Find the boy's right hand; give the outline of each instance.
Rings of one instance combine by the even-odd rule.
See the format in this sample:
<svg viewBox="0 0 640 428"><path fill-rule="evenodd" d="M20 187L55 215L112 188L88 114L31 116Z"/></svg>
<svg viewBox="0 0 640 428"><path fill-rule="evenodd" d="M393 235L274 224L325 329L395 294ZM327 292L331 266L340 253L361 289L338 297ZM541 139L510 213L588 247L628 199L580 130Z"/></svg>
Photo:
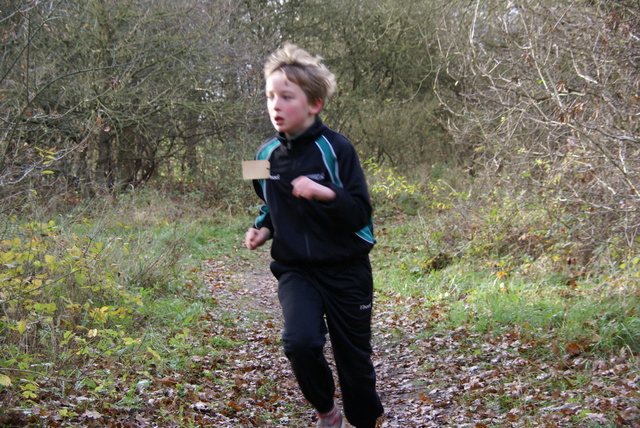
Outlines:
<svg viewBox="0 0 640 428"><path fill-rule="evenodd" d="M269 238L271 233L269 229L264 227L260 229L252 228L248 229L245 235L245 245L249 250L253 250L263 245Z"/></svg>

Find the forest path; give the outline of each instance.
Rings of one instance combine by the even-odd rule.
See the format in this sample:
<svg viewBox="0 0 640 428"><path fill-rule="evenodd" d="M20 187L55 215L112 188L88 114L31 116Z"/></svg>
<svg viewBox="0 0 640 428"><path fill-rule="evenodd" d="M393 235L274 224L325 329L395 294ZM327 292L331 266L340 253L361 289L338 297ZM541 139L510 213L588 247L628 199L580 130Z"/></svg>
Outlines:
<svg viewBox="0 0 640 428"><path fill-rule="evenodd" d="M569 355L558 349L557 358L541 358L543 348L558 348L543 338L527 338L517 332L494 335L481 335L463 328L447 330L433 328L442 320L445 309L423 299L378 292L374 302L373 329L373 360L376 367L379 393L385 409L378 428L483 427L575 426L594 427L637 423L639 380L637 362L632 355L613 357L609 360L593 359L581 354ZM218 304L210 321L218 326L222 312L231 326L222 332L233 341L216 373L231 382L220 382L209 394L206 417L215 426L315 427L315 414L300 393L280 344L282 323L277 294L277 282L269 272L269 250L259 249L250 263L244 258L235 266L227 261L209 262L208 292ZM329 345L326 354L332 365Z"/></svg>
<svg viewBox="0 0 640 428"><path fill-rule="evenodd" d="M277 282L269 270L269 255L267 250L258 250L257 263L237 268L232 274L225 269L226 263L209 261L209 269L213 272L225 272L221 281L220 274L209 277L208 286L211 296L237 323L237 331L231 335L237 339L235 345L228 350L227 361L234 363L228 369L235 382L238 391L222 394L232 398L229 403L218 403L222 406L235 408L236 412L223 411L218 414L219 422L247 426L315 427L314 412L299 391L288 362L283 353L280 342L282 324L280 308L277 296ZM439 412L433 412L424 406L426 397L416 386L418 365L422 360L412 352L412 345L405 335L398 335L397 302L387 301L383 304L374 303L374 361L378 377L378 390L386 410L379 427L416 427L441 426L436 420ZM329 340L326 352L327 358L335 373ZM385 327L388 322L394 326L392 331Z"/></svg>

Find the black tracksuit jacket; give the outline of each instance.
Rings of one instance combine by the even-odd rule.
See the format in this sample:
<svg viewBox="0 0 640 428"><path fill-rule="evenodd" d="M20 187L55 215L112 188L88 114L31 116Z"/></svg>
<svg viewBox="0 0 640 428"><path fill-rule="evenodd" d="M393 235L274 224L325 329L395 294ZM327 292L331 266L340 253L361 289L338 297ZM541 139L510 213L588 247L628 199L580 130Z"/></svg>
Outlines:
<svg viewBox="0 0 640 428"><path fill-rule="evenodd" d="M270 161L270 179L254 180L254 187L258 195L265 203L261 208L261 214L253 225L257 228L266 227L270 230L273 241L271 253L275 261L291 264L322 264L348 261L368 254L375 242L373 235L372 210L366 181L354 147L346 137L328 128L318 117L313 125L301 135L290 140L280 133L266 140L259 149L255 159L266 159ZM293 197L291 181L303 175L335 191L337 198L328 202Z"/></svg>

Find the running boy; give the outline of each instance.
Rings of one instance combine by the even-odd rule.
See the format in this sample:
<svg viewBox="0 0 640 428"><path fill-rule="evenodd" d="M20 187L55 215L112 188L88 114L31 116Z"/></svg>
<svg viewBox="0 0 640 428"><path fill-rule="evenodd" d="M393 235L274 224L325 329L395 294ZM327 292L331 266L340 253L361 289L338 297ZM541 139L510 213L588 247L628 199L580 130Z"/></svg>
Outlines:
<svg viewBox="0 0 640 428"><path fill-rule="evenodd" d="M335 77L318 58L293 45L288 44L270 56L264 68L268 113L277 134L264 142L259 149L256 158L270 160L270 179L254 181L255 191L264 202L254 226L246 232L245 245L251 251L273 238L271 271L278 280L278 296L284 317L283 347L302 392L318 413L318 427L343 428L346 424L334 400L335 387L332 374L323 353L327 332L330 336L338 374L346 419L357 428L373 428L383 409L376 390L376 377L371 358L371 320L373 285L369 254L374 242L371 219L372 209L364 175L354 148L346 138L326 126L318 116L336 86Z"/></svg>

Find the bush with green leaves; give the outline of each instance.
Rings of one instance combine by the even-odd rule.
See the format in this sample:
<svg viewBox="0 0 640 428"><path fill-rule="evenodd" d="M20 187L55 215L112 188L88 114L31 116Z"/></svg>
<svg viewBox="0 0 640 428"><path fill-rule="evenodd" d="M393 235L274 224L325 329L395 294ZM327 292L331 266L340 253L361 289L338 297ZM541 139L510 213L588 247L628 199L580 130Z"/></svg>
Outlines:
<svg viewBox="0 0 640 428"><path fill-rule="evenodd" d="M16 227L13 237L0 241L0 330L1 346L8 351L0 362L3 368L15 370L20 373L36 360L45 360L54 363L62 361L81 361L85 355L115 352L127 345L128 340L117 326L125 322L131 322L132 315L142 303L142 295L126 287L118 267L110 262L107 255L114 252L128 253L128 243L119 239L103 242L69 233L53 221L44 223L32 222ZM33 388L27 388L24 393L27 398L34 394ZM10 383L10 379L4 377L4 384ZM32 383L33 379L28 379L27 384Z"/></svg>

